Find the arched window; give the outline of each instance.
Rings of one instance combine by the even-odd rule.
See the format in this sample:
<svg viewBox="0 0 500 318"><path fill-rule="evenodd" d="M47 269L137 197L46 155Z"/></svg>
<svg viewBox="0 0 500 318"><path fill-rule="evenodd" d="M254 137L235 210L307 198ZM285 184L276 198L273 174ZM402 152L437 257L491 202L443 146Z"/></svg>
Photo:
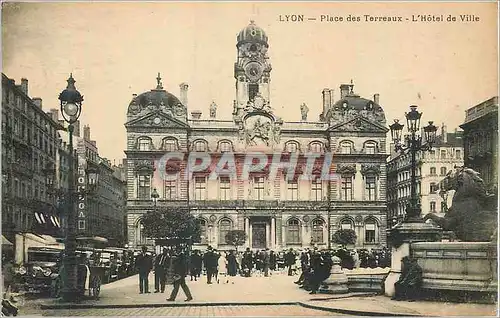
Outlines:
<svg viewBox="0 0 500 318"><path fill-rule="evenodd" d="M340 143L340 152L343 154L351 154L353 151L353 146L352 142L346 141L344 141Z"/></svg>
<svg viewBox="0 0 500 318"><path fill-rule="evenodd" d="M436 167L431 167L430 170L430 174L431 176L435 176L436 174Z"/></svg>
<svg viewBox="0 0 500 318"><path fill-rule="evenodd" d="M203 244L207 244L208 238L207 233L208 235L207 228L207 224L206 220L200 218L196 219L200 229L200 238L199 243Z"/></svg>
<svg viewBox="0 0 500 318"><path fill-rule="evenodd" d="M365 222L365 242L368 243L376 243L377 241L377 231L378 225L376 221L372 219L367 219Z"/></svg>
<svg viewBox="0 0 500 318"><path fill-rule="evenodd" d="M136 232L136 245L142 245L146 244L146 237L144 233L144 225L141 220L137 223Z"/></svg>
<svg viewBox="0 0 500 318"><path fill-rule="evenodd" d="M312 221L312 243L324 243L323 228L324 230L324 221L321 219L316 219Z"/></svg>
<svg viewBox="0 0 500 318"><path fill-rule="evenodd" d="M340 225L340 229L344 229L342 230L349 229L354 229L354 227L353 223L350 219L346 218L342 220L341 219Z"/></svg>
<svg viewBox="0 0 500 318"><path fill-rule="evenodd" d="M204 140L198 140L193 143L193 150L199 152L209 151L208 150L208 146L206 141Z"/></svg>
<svg viewBox="0 0 500 318"><path fill-rule="evenodd" d="M292 219L288 221L287 227L287 231L286 240L288 244L300 244L300 224L298 220L296 219Z"/></svg>
<svg viewBox="0 0 500 318"><path fill-rule="evenodd" d="M163 139L163 150L170 151L174 151L178 150L178 147L177 142L175 139L171 138L167 138Z"/></svg>
<svg viewBox="0 0 500 318"><path fill-rule="evenodd" d="M148 137L140 137L138 140L138 149L141 151L150 151L152 147L152 142L150 138Z"/></svg>
<svg viewBox="0 0 500 318"><path fill-rule="evenodd" d="M222 152L231 152L232 150L232 145L230 141L220 141L219 144L219 151Z"/></svg>
<svg viewBox="0 0 500 318"><path fill-rule="evenodd" d="M309 151L313 153L322 153L323 151L323 144L320 142L311 142L309 147Z"/></svg>
<svg viewBox="0 0 500 318"><path fill-rule="evenodd" d="M376 152L376 143L371 141L364 143L364 152L367 154L375 154Z"/></svg>
<svg viewBox="0 0 500 318"><path fill-rule="evenodd" d="M447 170L447 168L445 167L441 167L440 170L440 176L446 176Z"/></svg>
<svg viewBox="0 0 500 318"><path fill-rule="evenodd" d="M294 153L299 151L299 144L295 141L290 141L286 143L285 147L285 151L290 153Z"/></svg>
<svg viewBox="0 0 500 318"><path fill-rule="evenodd" d="M232 222L230 220L226 219L222 219L219 223L219 244L228 244L226 241L226 236L227 234L231 229Z"/></svg>

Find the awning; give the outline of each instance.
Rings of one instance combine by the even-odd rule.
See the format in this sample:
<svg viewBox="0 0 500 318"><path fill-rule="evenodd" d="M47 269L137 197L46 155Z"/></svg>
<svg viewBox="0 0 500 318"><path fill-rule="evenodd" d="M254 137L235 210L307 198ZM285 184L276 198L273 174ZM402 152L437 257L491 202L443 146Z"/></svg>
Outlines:
<svg viewBox="0 0 500 318"><path fill-rule="evenodd" d="M49 235L41 234L40 236L47 241L48 244L58 244L57 240L53 237Z"/></svg>
<svg viewBox="0 0 500 318"><path fill-rule="evenodd" d="M29 239L37 242L40 243L48 245L50 244L42 237L38 235L31 233L26 233L24 234L20 234L22 235L27 239Z"/></svg>
<svg viewBox="0 0 500 318"><path fill-rule="evenodd" d="M13 243L12 243L2 235L2 247L13 246Z"/></svg>

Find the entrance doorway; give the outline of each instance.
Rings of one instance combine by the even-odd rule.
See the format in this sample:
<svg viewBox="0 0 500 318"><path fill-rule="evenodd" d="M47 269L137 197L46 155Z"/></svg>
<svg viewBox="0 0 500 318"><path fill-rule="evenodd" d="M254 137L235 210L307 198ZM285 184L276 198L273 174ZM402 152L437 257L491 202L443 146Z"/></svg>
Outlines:
<svg viewBox="0 0 500 318"><path fill-rule="evenodd" d="M252 226L252 248L257 248L262 249L266 248L266 224L264 223L253 223Z"/></svg>

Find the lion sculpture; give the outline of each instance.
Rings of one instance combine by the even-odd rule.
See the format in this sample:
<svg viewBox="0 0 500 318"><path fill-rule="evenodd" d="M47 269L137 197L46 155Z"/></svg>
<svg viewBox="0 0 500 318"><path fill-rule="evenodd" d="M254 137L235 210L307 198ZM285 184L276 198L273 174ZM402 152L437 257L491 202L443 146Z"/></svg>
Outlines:
<svg viewBox="0 0 500 318"><path fill-rule="evenodd" d="M440 189L446 191L455 190L451 206L443 218L431 213L427 214L423 220L431 219L444 230L455 232L456 238L462 241L489 241L496 240L497 226L497 194L488 193L485 185L478 172L466 167L455 167L455 170L450 170L446 176L440 183Z"/></svg>

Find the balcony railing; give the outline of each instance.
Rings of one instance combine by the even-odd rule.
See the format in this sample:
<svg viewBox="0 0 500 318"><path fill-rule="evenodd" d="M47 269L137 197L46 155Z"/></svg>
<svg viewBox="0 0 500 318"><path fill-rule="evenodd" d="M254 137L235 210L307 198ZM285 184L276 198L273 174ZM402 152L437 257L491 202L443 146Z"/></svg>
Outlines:
<svg viewBox="0 0 500 318"><path fill-rule="evenodd" d="M214 208L221 209L219 208L236 209L255 209L259 208L270 209L279 209L302 208L306 207L311 210L320 209L324 209L328 207L328 201L288 201L266 200L211 200L195 201L191 200L188 205L192 208ZM187 206L187 200L178 200L168 201L158 200L157 208L166 207ZM129 200L128 203L129 206L153 207L152 201L148 200Z"/></svg>

